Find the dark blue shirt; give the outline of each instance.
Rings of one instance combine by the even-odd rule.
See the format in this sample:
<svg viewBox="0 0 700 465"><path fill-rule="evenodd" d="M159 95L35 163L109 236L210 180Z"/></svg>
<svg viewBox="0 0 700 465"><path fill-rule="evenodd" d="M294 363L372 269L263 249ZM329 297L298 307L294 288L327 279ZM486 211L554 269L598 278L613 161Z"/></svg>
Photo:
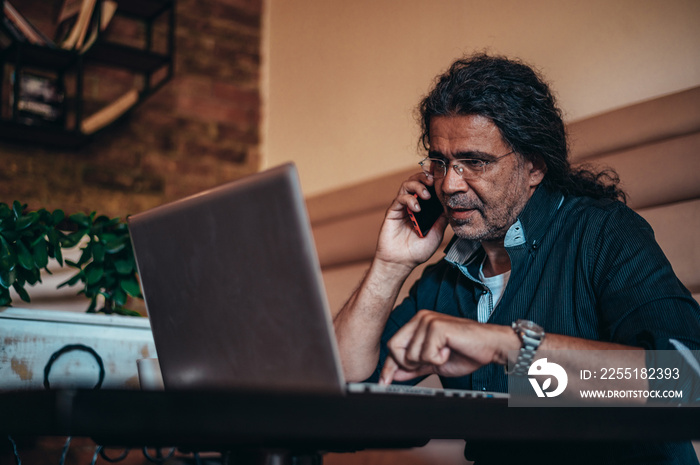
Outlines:
<svg viewBox="0 0 700 465"><path fill-rule="evenodd" d="M621 202L580 197L569 197L539 186L507 235L504 244L511 260L511 275L500 301L489 317L488 323L507 325L520 318L533 321L550 333L659 350L674 350L669 339L674 339L694 350L700 349L700 307L675 275L670 264L654 238L653 230L645 220ZM488 290L478 279L478 270L485 253L478 243L457 239L446 248L446 258L427 268L412 288L408 296L392 313L383 334L379 365L371 380L377 378L387 354L386 342L421 309L477 320L478 299ZM490 364L463 378L441 378L444 387L507 392L507 377L502 366ZM694 454L688 442L669 456L679 455L689 460ZM692 460L667 463L697 463L697 459Z"/></svg>

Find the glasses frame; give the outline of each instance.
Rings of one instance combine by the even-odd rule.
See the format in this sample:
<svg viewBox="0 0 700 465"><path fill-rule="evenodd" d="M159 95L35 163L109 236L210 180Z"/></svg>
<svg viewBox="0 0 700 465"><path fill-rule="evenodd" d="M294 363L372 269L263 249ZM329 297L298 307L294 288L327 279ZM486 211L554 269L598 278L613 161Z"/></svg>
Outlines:
<svg viewBox="0 0 700 465"><path fill-rule="evenodd" d="M505 157L515 153L515 149L505 154L498 156L491 160L483 160L475 158L467 158L448 163L444 160L436 158L426 157L418 163L426 176L436 179L444 179L447 175L450 166L462 179L468 180L478 178L483 175L486 171L487 166L495 163ZM440 164L444 166L442 176L436 176L430 173L425 166L426 162ZM466 160L477 161L481 163L477 166L468 168L461 163ZM466 172L468 176L464 176Z"/></svg>

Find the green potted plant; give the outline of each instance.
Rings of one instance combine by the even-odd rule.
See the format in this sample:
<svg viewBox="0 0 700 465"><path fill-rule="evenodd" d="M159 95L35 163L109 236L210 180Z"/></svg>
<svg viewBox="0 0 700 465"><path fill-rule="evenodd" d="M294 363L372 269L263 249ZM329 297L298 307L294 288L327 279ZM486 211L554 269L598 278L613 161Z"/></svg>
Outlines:
<svg viewBox="0 0 700 465"><path fill-rule="evenodd" d="M128 296L142 299L127 223L117 219L95 214L76 213L68 216L61 210L48 211L44 209L27 212L27 206L15 201L11 206L0 202L0 306L9 306L12 302L10 288L14 289L22 300L29 302L30 298L25 286L41 282L41 269L49 273L48 264L51 257L61 265L65 264L78 270L75 275L58 287L84 284L81 291L90 301L87 312L103 312L109 314L140 315L126 307ZM84 241L78 262L64 260L62 250L76 246ZM104 297L104 304L98 309L99 296Z"/></svg>

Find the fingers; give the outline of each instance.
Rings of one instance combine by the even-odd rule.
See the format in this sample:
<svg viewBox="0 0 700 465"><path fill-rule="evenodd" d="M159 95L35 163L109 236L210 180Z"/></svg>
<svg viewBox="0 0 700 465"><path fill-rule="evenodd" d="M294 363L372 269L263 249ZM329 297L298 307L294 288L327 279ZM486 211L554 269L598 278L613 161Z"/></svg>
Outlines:
<svg viewBox="0 0 700 465"><path fill-rule="evenodd" d="M423 173L419 173L412 176L402 184L397 195L394 209L400 209L407 207L416 212L421 210L420 206L416 197L417 196L425 200L430 199L431 195L427 188L428 186L432 186L434 182L433 179L426 177Z"/></svg>
<svg viewBox="0 0 700 465"><path fill-rule="evenodd" d="M420 311L413 320L416 322L415 326L406 328L408 332L413 331L410 342L405 350L405 363L407 368L416 368L421 365L430 365L438 367L448 361L444 355L449 353L445 330L445 316L434 312L424 311Z"/></svg>
<svg viewBox="0 0 700 465"><path fill-rule="evenodd" d="M415 373L426 373L436 372L438 368L449 360L450 350L446 345L445 333L440 329L440 319L445 316L433 312L421 311L403 327L397 333L387 344L391 355L387 359L388 364L383 371L386 375L386 379L395 379L399 371L416 375Z"/></svg>
<svg viewBox="0 0 700 465"><path fill-rule="evenodd" d="M411 379L417 376L409 376L414 370L420 368L419 364L409 364L406 357L406 348L412 341L413 332L411 328L416 325L415 321L411 320L390 340L388 345L390 352L386 359L380 377L379 384L389 385L395 380L404 380Z"/></svg>
<svg viewBox="0 0 700 465"><path fill-rule="evenodd" d="M388 357L380 375L379 384L388 385L395 381L407 381L419 377L428 375L434 373L434 370L429 365L422 366L414 370L405 370L400 367L393 358Z"/></svg>
<svg viewBox="0 0 700 465"><path fill-rule="evenodd" d="M392 383L394 379L395 374L399 367L395 360L389 355L386 360L380 375L379 384L388 385Z"/></svg>

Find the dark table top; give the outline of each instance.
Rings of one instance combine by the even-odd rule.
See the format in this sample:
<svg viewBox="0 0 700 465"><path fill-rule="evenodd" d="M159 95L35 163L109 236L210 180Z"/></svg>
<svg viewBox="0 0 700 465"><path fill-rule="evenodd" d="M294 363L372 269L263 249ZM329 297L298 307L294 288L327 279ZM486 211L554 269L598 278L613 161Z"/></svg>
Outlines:
<svg viewBox="0 0 700 465"><path fill-rule="evenodd" d="M204 391L166 391L55 390L0 393L0 433L18 435L67 435L91 437L101 444L120 446L176 446L201 450L226 447L289 447L331 450L376 447L405 447L421 445L431 439L465 439L491 441L576 441L677 440L700 439L700 407L509 407L506 399L473 399L372 394L352 394L345 396Z"/></svg>

